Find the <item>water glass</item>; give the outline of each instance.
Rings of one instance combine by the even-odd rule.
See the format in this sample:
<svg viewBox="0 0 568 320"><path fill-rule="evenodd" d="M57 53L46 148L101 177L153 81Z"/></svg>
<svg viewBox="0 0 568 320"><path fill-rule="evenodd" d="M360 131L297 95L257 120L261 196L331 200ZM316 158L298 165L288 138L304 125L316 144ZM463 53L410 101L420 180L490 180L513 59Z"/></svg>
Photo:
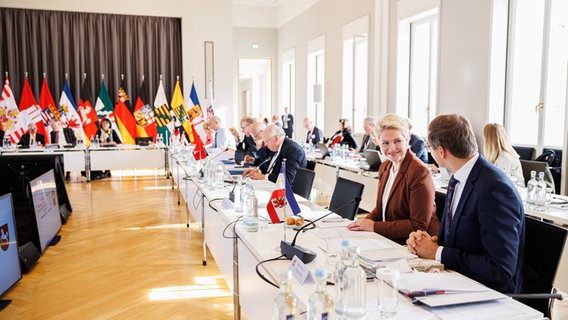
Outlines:
<svg viewBox="0 0 568 320"><path fill-rule="evenodd" d="M376 275L379 280L378 287L379 292L378 297L378 314L379 318L388 318L393 317L397 314L398 308L398 282L400 275L398 270L389 268L381 268L376 270Z"/></svg>
<svg viewBox="0 0 568 320"><path fill-rule="evenodd" d="M337 237L330 237L325 239L326 241L326 269L328 270L328 274L332 276L335 274L336 268L340 260L341 246L341 238Z"/></svg>

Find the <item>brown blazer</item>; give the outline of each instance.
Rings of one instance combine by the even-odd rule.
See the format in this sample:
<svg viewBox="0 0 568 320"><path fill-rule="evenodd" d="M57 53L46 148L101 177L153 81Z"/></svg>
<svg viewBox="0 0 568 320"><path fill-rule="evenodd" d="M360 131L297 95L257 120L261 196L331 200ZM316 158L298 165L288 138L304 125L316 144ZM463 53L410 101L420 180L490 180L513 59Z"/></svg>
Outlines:
<svg viewBox="0 0 568 320"><path fill-rule="evenodd" d="M383 162L379 169L378 193L375 207L365 218L376 221L374 225L374 231L400 244L404 244L410 233L417 230L425 230L431 235L437 235L440 223L436 215L435 196L435 185L431 175L425 164L408 149L393 184L385 212L386 223L382 221L382 199L389 173L393 164L390 160Z"/></svg>

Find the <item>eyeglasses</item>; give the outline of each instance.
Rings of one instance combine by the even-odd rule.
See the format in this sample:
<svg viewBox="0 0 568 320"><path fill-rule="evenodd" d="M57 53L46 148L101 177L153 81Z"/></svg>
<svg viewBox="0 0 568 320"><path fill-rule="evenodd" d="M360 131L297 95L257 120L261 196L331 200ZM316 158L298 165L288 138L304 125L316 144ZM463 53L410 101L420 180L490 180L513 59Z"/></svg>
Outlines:
<svg viewBox="0 0 568 320"><path fill-rule="evenodd" d="M430 151L430 152L435 149L437 148L432 145L427 145L424 147L428 150L426 151Z"/></svg>
<svg viewBox="0 0 568 320"><path fill-rule="evenodd" d="M399 146L405 141L401 139L395 139L390 141L386 140L381 141L381 145L384 147L388 147L392 144L396 146Z"/></svg>

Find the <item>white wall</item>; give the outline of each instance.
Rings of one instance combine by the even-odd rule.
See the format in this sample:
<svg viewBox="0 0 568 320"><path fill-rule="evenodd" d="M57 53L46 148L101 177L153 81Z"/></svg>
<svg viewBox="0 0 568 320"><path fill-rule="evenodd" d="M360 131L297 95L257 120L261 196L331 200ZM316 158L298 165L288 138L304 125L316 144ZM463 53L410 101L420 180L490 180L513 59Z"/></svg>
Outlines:
<svg viewBox="0 0 568 320"><path fill-rule="evenodd" d="M223 118L232 120L233 115L234 93L233 73L227 70L233 70L232 4L232 0L188 0L184 1L168 0L153 1L149 0L128 0L116 1L108 0L88 1L62 0L54 1L32 0L2 0L1 6L17 8L117 14L157 16L178 17L182 18L182 42L183 68L183 90L187 102L189 95L192 80L194 81L201 103L205 104L204 61L204 41L214 41L214 60L215 66L214 79L215 85L214 92L216 112ZM169 97L172 93L166 93Z"/></svg>

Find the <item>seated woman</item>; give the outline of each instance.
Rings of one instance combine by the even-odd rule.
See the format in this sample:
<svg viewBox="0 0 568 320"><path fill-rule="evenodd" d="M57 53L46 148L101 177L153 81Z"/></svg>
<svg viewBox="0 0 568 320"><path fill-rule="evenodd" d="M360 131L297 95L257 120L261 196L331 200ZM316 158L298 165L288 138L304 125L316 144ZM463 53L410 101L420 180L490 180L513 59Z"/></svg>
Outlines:
<svg viewBox="0 0 568 320"><path fill-rule="evenodd" d="M351 127L348 119L342 119L339 119L338 126L338 131L335 132L332 137L327 140L328 146L332 146L337 143L341 145L346 145L352 150L358 150L358 143L351 132Z"/></svg>
<svg viewBox="0 0 568 320"><path fill-rule="evenodd" d="M522 169L518 153L514 150L509 141L505 130L503 126L497 123L489 123L484 126L484 154L487 160L504 171L506 175L519 184L525 186L525 182Z"/></svg>
<svg viewBox="0 0 568 320"><path fill-rule="evenodd" d="M111 121L107 118L103 118L101 122L101 126L97 132L97 136L99 137L100 141L100 146L114 146L122 143L118 135L115 130L111 128ZM106 178L111 176L110 170L98 171L91 171L91 180Z"/></svg>
<svg viewBox="0 0 568 320"><path fill-rule="evenodd" d="M389 160L382 163L379 169L378 195L376 201L376 207L363 219L359 219L348 225L348 230L365 231L373 231L403 245L411 232L418 230L428 230L429 234L438 234L439 221L436 215L435 198L435 186L427 166L409 150L409 132L405 119L395 114L387 114L377 122L377 127L382 154Z"/></svg>

